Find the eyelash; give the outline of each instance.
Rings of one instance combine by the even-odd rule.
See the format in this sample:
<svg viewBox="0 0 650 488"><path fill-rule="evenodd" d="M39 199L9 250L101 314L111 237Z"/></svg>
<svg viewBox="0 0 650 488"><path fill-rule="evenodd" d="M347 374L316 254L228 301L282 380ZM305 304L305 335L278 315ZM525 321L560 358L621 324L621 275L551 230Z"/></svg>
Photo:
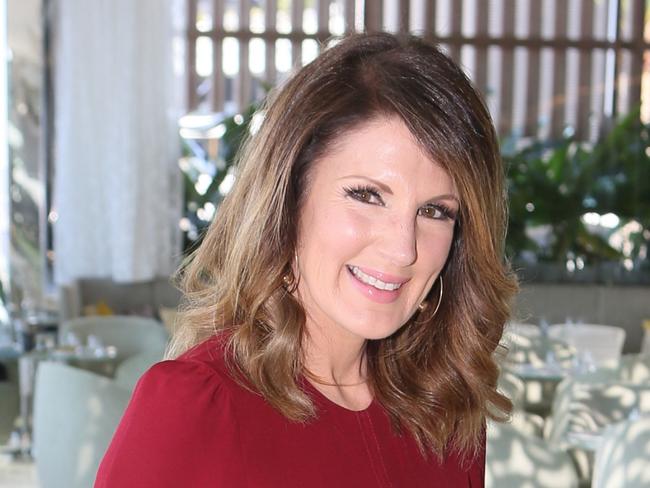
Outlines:
<svg viewBox="0 0 650 488"><path fill-rule="evenodd" d="M379 190L372 186L359 186L357 187L349 187L344 189L346 194L354 199L363 203L374 205L385 205L382 198ZM457 216L455 211L443 204L439 203L435 205L431 204L422 208L432 208L438 211L442 214L442 218L430 217L426 217L435 220L450 220L455 221ZM362 198L363 193L378 200L378 203L374 203L367 198ZM421 215L419 210L417 214Z"/></svg>
<svg viewBox="0 0 650 488"><path fill-rule="evenodd" d="M344 188L347 195L363 203L375 204L384 205L383 199L381 197L379 190L371 186L361 186L355 187ZM377 199L380 203L374 203L368 200L370 199L365 199L360 195L364 194L364 193L368 195Z"/></svg>

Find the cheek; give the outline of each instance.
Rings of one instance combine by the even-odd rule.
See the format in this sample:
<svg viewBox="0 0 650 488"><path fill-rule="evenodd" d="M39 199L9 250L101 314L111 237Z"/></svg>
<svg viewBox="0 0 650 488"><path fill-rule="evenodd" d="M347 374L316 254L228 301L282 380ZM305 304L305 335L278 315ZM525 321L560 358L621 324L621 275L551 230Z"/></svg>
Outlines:
<svg viewBox="0 0 650 488"><path fill-rule="evenodd" d="M428 268L437 273L444 265L448 257L453 240L454 233L452 229L441 229L426 236L418 241L418 257L423 266Z"/></svg>
<svg viewBox="0 0 650 488"><path fill-rule="evenodd" d="M313 243L323 255L332 253L337 254L346 254L354 251L368 243L372 235L372 226L369 219L343 208L334 208L329 212L320 215L314 227L316 231L314 234L315 238Z"/></svg>

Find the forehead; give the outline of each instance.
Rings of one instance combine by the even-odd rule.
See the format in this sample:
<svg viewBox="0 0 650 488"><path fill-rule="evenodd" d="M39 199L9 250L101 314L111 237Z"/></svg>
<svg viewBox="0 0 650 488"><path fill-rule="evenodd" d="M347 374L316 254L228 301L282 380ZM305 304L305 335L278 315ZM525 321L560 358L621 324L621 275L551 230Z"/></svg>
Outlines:
<svg viewBox="0 0 650 488"><path fill-rule="evenodd" d="M398 117L379 117L350 129L333 141L322 156L314 163L311 180L319 180L342 178L353 175L377 178L398 185L405 185L411 190L417 189L423 192L442 192L456 195L457 191L451 177L445 169L426 153L406 125Z"/></svg>

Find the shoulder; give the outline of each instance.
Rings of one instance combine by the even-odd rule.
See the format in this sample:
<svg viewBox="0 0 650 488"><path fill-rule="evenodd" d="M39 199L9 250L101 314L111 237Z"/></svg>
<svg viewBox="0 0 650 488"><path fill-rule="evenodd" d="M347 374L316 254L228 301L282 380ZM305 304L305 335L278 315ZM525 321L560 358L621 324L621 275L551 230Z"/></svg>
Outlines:
<svg viewBox="0 0 650 488"><path fill-rule="evenodd" d="M137 382L124 420L133 417L138 417L138 421L145 421L144 417L155 411L157 418L163 418L169 423L173 424L178 416L182 420L185 430L189 424L187 416L191 415L191 422L196 424L203 420L222 414L227 410L226 405L230 403L234 388L241 388L229 377L223 356L223 349L220 341L215 338L210 338L175 359L158 362L149 368Z"/></svg>
<svg viewBox="0 0 650 488"><path fill-rule="evenodd" d="M161 394L172 389L176 394L183 393L191 393L195 390L202 392L204 397L206 393L228 390L236 386L229 373L225 358L223 337L213 336L190 349L176 359L162 361L155 364L146 371L137 383L134 393L134 397L138 394Z"/></svg>
<svg viewBox="0 0 650 488"><path fill-rule="evenodd" d="M146 371L136 385L132 397L101 464L97 477L96 487L136 487L135 479L139 479L137 487L206 486L223 486L214 480L230 472L228 468L214 469L214 458L222 458L234 470L238 465L232 457L239 442L239 434L232 394L235 383L226 376L213 346L204 343L176 359L159 362Z"/></svg>

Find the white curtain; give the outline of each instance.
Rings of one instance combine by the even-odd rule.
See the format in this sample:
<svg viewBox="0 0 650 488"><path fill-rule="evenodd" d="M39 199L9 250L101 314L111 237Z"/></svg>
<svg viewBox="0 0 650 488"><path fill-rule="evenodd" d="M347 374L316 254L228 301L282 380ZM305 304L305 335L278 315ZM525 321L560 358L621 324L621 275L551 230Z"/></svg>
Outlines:
<svg viewBox="0 0 650 488"><path fill-rule="evenodd" d="M174 57L174 47L178 47L179 2L167 0L58 0L55 18L55 146L54 207L59 217L54 226L55 277L58 284L67 284L78 278L110 278L121 283L148 280L171 273L179 260L181 236L178 225L181 212L181 180L177 162L180 150L177 123L182 103L182 70Z"/></svg>

